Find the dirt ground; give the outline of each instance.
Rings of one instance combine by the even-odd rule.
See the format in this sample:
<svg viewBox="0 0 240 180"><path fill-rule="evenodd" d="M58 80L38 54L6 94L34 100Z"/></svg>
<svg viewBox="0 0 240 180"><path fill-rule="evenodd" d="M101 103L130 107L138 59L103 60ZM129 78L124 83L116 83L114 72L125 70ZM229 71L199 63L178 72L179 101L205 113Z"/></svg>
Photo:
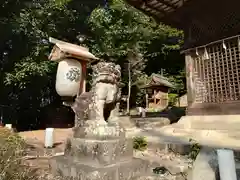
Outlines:
<svg viewBox="0 0 240 180"><path fill-rule="evenodd" d="M44 143L45 135L45 130L35 130L37 131L32 131L20 132L19 135L27 141L30 139L34 139L39 141L43 143ZM73 136L72 135L72 129L70 128L66 129L54 129L54 142L58 143L61 142L65 141L67 137Z"/></svg>
<svg viewBox="0 0 240 180"><path fill-rule="evenodd" d="M66 139L72 136L72 129L70 128L68 129L54 129L54 147L50 149L48 149L44 148L45 132L45 130L29 131L24 132L20 132L19 134L26 142L28 146L27 155L29 157L26 161L27 164L34 168L41 169L49 170L49 162L50 158L58 153L60 153L64 152Z"/></svg>

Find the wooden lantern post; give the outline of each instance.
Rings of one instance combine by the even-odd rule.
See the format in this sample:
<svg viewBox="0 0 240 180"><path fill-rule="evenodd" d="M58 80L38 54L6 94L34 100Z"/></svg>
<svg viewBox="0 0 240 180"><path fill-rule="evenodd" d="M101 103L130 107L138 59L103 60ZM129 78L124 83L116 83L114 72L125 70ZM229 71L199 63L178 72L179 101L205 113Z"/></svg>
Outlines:
<svg viewBox="0 0 240 180"><path fill-rule="evenodd" d="M58 62L58 68L56 80L56 90L59 95L63 97L68 99L73 97L78 96L86 91L87 64L97 59L94 55L89 52L87 48L73 44L58 40L50 37L49 41L54 44L52 51L48 59L52 61ZM52 148L54 141L53 137L54 129L52 128L47 128L45 131L45 148ZM68 102L63 102L64 105L68 105Z"/></svg>
<svg viewBox="0 0 240 180"><path fill-rule="evenodd" d="M50 37L49 40L51 43L55 44L55 45L49 57L50 60L54 61L59 62L69 59L73 59L81 63L81 78L79 86L78 93L77 94L72 93L75 97L75 95L79 96L82 93L86 92L86 85L87 67L87 63L93 62L94 61L98 59L92 54L91 54L87 48L73 44L58 40ZM59 94L61 96L62 96L60 92ZM70 93L69 96L71 96Z"/></svg>
<svg viewBox="0 0 240 180"><path fill-rule="evenodd" d="M87 70L87 62L85 61L83 61L81 62L82 66L82 81L81 79L79 92L78 96L79 95L82 93L86 92L86 84Z"/></svg>

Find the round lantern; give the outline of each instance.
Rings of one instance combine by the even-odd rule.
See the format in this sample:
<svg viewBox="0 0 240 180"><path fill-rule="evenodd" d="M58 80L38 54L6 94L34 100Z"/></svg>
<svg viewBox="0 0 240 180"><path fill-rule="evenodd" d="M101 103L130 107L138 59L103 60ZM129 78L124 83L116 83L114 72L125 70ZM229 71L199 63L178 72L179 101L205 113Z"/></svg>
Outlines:
<svg viewBox="0 0 240 180"><path fill-rule="evenodd" d="M62 59L58 64L57 74L56 79L56 90L59 95L65 97L63 96L71 97L76 96L78 93L81 80L82 72L82 66L80 62L74 59Z"/></svg>

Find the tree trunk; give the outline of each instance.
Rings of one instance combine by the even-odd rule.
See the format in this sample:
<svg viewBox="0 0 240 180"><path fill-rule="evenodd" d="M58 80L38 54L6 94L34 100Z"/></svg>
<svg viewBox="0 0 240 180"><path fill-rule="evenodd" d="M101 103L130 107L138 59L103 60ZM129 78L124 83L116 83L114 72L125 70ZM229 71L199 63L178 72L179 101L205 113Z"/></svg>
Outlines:
<svg viewBox="0 0 240 180"><path fill-rule="evenodd" d="M148 100L148 96L147 92L144 93L146 93L145 97L146 95L146 109L147 109L149 104Z"/></svg>
<svg viewBox="0 0 240 180"><path fill-rule="evenodd" d="M130 103L131 89L131 66L129 62L128 65L128 73L129 79L128 86L128 90L127 105L127 113L129 116L130 112Z"/></svg>
<svg viewBox="0 0 240 180"><path fill-rule="evenodd" d="M177 97L178 103L178 107L180 107L180 98L179 89L178 91L178 99Z"/></svg>

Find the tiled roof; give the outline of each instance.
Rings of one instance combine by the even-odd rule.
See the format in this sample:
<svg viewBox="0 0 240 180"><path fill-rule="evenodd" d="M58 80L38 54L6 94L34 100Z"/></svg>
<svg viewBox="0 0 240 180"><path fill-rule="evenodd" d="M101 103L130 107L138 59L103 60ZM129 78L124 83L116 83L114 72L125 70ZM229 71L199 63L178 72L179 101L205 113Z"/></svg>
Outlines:
<svg viewBox="0 0 240 180"><path fill-rule="evenodd" d="M171 88L175 86L173 84L169 82L167 78L161 75L157 74L155 74L153 73L146 84L147 85L145 85L141 88L145 88L155 86L163 86Z"/></svg>

